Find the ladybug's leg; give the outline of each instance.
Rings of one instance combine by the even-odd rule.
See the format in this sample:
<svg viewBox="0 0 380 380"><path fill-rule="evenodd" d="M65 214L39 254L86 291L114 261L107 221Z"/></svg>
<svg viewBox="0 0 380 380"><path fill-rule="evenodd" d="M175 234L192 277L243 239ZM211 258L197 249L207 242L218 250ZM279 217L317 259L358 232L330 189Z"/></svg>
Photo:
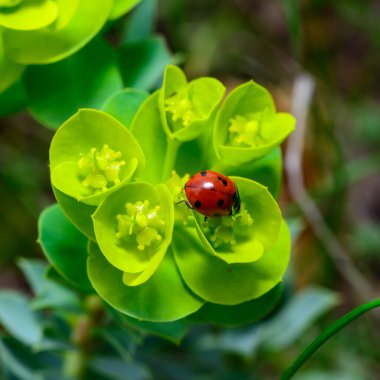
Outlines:
<svg viewBox="0 0 380 380"><path fill-rule="evenodd" d="M194 209L189 203L189 202L185 200L180 200L182 201L176 202L176 204L185 203L188 208L193 209Z"/></svg>
<svg viewBox="0 0 380 380"><path fill-rule="evenodd" d="M205 224L207 222L207 218L209 217L205 216L204 219Z"/></svg>

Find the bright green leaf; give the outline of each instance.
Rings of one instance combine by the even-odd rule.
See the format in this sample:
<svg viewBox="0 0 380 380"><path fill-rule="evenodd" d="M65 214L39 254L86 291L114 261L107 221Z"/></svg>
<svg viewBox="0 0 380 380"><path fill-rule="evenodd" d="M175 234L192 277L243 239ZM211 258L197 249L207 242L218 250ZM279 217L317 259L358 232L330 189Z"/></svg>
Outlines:
<svg viewBox="0 0 380 380"><path fill-rule="evenodd" d="M179 344L182 339L185 335L188 329L188 325L187 320L183 319L171 322L160 322L162 323L155 322L141 321L118 312L114 309L110 308L110 312L112 316L121 322L123 327L127 325L128 329L132 328L144 333L159 336L172 342Z"/></svg>
<svg viewBox="0 0 380 380"><path fill-rule="evenodd" d="M90 239L96 241L95 234L93 224L91 216L96 210L96 206L91 206L84 203L78 201L66 195L57 189L53 187L53 191L56 199L66 216L80 231Z"/></svg>
<svg viewBox="0 0 380 380"><path fill-rule="evenodd" d="M61 62L49 65L32 66L28 67L25 77L25 86L32 112L35 118L47 127L56 128L81 108L99 108L110 95L122 88L122 80L118 69L114 52L108 44L100 40L95 40L77 53Z"/></svg>
<svg viewBox="0 0 380 380"><path fill-rule="evenodd" d="M158 91L147 98L145 102L140 107L131 125L131 132L139 143L144 153L146 160L149 164L140 179L148 181L152 183L158 183L162 181L162 176L167 148L167 138L162 128L160 116L158 108Z"/></svg>
<svg viewBox="0 0 380 380"><path fill-rule="evenodd" d="M0 28L0 94L14 84L21 76L24 70L24 65L16 63L8 59L5 54L3 44L3 29Z"/></svg>
<svg viewBox="0 0 380 380"><path fill-rule="evenodd" d="M199 311L193 314L188 317L191 322L211 323L226 326L237 326L250 323L255 322L261 319L273 309L279 300L282 293L282 284L275 286L275 287L260 297L237 305L219 305L210 303L206 303Z"/></svg>
<svg viewBox="0 0 380 380"><path fill-rule="evenodd" d="M266 293L282 280L289 260L291 240L290 242L290 234L285 222L283 222L278 239L272 249L264 254L262 258L252 263L236 264L229 264L209 253L197 238L197 234L193 228L181 229L180 234L175 231L172 243L176 261L182 276L188 287L196 294L209 302L225 305L236 305L260 297Z"/></svg>
<svg viewBox="0 0 380 380"><path fill-rule="evenodd" d="M118 120L124 125L128 128L130 128L133 118L141 105L148 96L149 94L145 91L132 88L126 88L121 90L107 99L103 105L101 109Z"/></svg>
<svg viewBox="0 0 380 380"><path fill-rule="evenodd" d="M131 317L142 320L157 322L168 322L180 319L196 311L202 306L203 302L187 288L180 276L172 255L170 251L166 254L164 259L158 269L149 281L139 286L133 287L124 285L122 281L122 272L113 267L105 258L95 243L90 243L90 256L88 260L88 271L90 279L94 287L100 296L113 307L119 311Z"/></svg>
<svg viewBox="0 0 380 380"><path fill-rule="evenodd" d="M70 283L84 290L89 290L92 288L87 276L86 270L87 250L88 239L83 235L67 220L59 206L56 204L45 209L40 216L38 225L39 229L39 241L44 253L56 270Z"/></svg>

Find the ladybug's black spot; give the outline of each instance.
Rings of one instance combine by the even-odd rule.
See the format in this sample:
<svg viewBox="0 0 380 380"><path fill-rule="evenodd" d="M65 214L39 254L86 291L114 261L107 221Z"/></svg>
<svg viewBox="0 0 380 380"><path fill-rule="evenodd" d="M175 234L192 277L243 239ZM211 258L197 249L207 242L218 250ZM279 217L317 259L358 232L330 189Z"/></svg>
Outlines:
<svg viewBox="0 0 380 380"><path fill-rule="evenodd" d="M227 180L224 179L222 180L223 186L227 186Z"/></svg>
<svg viewBox="0 0 380 380"><path fill-rule="evenodd" d="M221 198L219 201L218 199L217 206L219 207L223 206L224 202L223 198L222 200Z"/></svg>
<svg viewBox="0 0 380 380"><path fill-rule="evenodd" d="M203 171L199 174L201 174L201 176L206 176L207 175L207 171Z"/></svg>
<svg viewBox="0 0 380 380"><path fill-rule="evenodd" d="M200 201L198 200L196 200L194 204L195 208L199 209L202 205Z"/></svg>
<svg viewBox="0 0 380 380"><path fill-rule="evenodd" d="M223 178L219 176L218 177L217 176L218 180L222 181Z"/></svg>

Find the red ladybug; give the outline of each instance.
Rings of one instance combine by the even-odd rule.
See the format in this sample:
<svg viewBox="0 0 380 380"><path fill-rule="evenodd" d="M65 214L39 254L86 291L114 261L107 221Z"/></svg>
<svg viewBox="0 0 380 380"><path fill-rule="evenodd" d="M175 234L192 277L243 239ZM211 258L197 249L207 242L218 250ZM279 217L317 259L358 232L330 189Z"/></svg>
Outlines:
<svg viewBox="0 0 380 380"><path fill-rule="evenodd" d="M240 199L236 185L232 180L220 173L208 170L197 173L188 180L184 186L186 196L191 207L206 217L214 217L230 215L239 211L240 207Z"/></svg>

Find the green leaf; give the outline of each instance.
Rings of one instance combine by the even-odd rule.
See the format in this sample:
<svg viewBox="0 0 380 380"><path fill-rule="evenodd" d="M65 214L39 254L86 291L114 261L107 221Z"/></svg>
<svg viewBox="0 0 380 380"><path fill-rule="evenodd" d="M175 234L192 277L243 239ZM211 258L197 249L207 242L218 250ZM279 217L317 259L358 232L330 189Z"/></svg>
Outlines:
<svg viewBox="0 0 380 380"><path fill-rule="evenodd" d="M58 311L65 312L75 313L84 312L79 298L76 293L75 293L62 285L45 278L44 278L40 289L36 297L31 303L31 307L35 310L48 309L60 310Z"/></svg>
<svg viewBox="0 0 380 380"><path fill-rule="evenodd" d="M172 255L170 251L166 254L164 259L158 269L149 281L139 286L133 287L124 285L122 281L122 272L118 270L110 264L107 261L96 244L91 242L89 248L90 256L88 260L88 271L91 282L98 293L106 302L119 311L131 317L142 320L157 322L168 322L178 320L196 311L202 306L203 302L187 288L180 276Z"/></svg>
<svg viewBox="0 0 380 380"><path fill-rule="evenodd" d="M271 95L266 89L252 81L246 83L235 88L227 97L219 111L216 121L216 125L214 131L214 145L219 159L229 164L242 165L268 154L276 148L294 129L295 125L295 121L294 117L286 113L276 113L274 104ZM239 135L242 143L232 143L231 136L232 120L239 120L240 127L244 126ZM251 145L251 141L256 141L255 145Z"/></svg>
<svg viewBox="0 0 380 380"><path fill-rule="evenodd" d="M166 65L170 63L171 59L171 56L165 41L162 37L158 36L135 42L130 42L121 47L119 51L119 63L122 76L126 87L130 87L139 88L145 90L150 90L157 84L162 77Z"/></svg>
<svg viewBox="0 0 380 380"><path fill-rule="evenodd" d="M78 229L80 231L90 239L96 241L95 233L91 216L96 211L96 207L88 205L84 203L78 201L66 195L57 189L53 186L52 188L56 199L62 210L66 216Z"/></svg>
<svg viewBox="0 0 380 380"><path fill-rule="evenodd" d="M251 263L237 264L229 264L209 253L199 240L197 234L193 228L181 229L179 234L175 232L172 244L174 250L176 262L183 278L189 288L196 294L209 302L224 305L236 305L260 297L266 293L282 280L289 260L291 242L290 234L285 222L283 222L278 239L272 249L264 254L261 259Z"/></svg>
<svg viewBox="0 0 380 380"><path fill-rule="evenodd" d="M82 109L63 124L55 134L50 147L50 167L53 186L65 194L89 205L97 205L109 194L127 183L133 175L143 169L145 165L145 160L142 150L133 136L120 122L103 112L90 109ZM106 161L106 151L112 150L112 158L116 154L118 159L110 162L120 165L120 170L115 180L108 180L106 188L97 190L97 184L85 186L84 182L87 178L87 173L80 177L79 161L89 156L93 149L96 149L91 159L98 163L98 160ZM105 179L107 167L103 169L97 169L95 177L100 176ZM92 179L93 175L91 171L88 175ZM120 162L126 163L123 167Z"/></svg>
<svg viewBox="0 0 380 380"><path fill-rule="evenodd" d="M151 379L148 369L144 367L140 364L133 362L127 362L117 357L108 357L95 357L90 360L89 366L97 372L103 375L108 379L117 380L146 380Z"/></svg>
<svg viewBox="0 0 380 380"><path fill-rule="evenodd" d="M154 322L142 321L114 311L113 312L114 316L117 313L117 318L119 319L130 328L131 327L138 331L142 331L149 334L156 335L160 337L168 340L174 343L179 344L185 335L188 329L188 323L183 319L171 322L160 322L162 323Z"/></svg>
<svg viewBox="0 0 380 380"><path fill-rule="evenodd" d="M0 93L1 93L9 88L20 78L24 70L24 65L19 64L14 62L10 60L6 56L4 51L3 40L3 29L0 28ZM1 102L1 108L4 107Z"/></svg>
<svg viewBox="0 0 380 380"><path fill-rule="evenodd" d="M114 0L110 15L109 16L109 20L113 20L120 17L129 11L141 1L142 0Z"/></svg>
<svg viewBox="0 0 380 380"><path fill-rule="evenodd" d="M92 0L81 0L76 11L67 24L59 29L48 27L30 31L22 31L7 29L4 32L4 46L7 56L14 62L25 64L43 64L55 62L63 59L77 51L92 39L101 30L109 15L113 1L111 0L104 0L98 3L95 8Z"/></svg>
<svg viewBox="0 0 380 380"><path fill-rule="evenodd" d="M301 337L307 328L319 317L340 303L340 299L336 293L323 288L313 286L304 289L293 297L277 315L272 319L268 323L262 336L262 343L267 349L276 350L282 350L290 346L297 338Z"/></svg>
<svg viewBox="0 0 380 380"><path fill-rule="evenodd" d="M242 205L240 212L243 218L242 210L244 205L253 220L252 224L239 227L239 221L238 216L234 227L232 227L235 244L222 244L216 247L212 244L211 235L204 227L203 216L194 210L196 228L200 238L205 247L212 253L229 264L236 263L249 263L260 259L264 253L271 249L277 240L281 224L281 212L276 202L266 188L258 183L241 177L230 177L235 183L238 189ZM227 218L232 221L233 219L230 215L222 218ZM210 225L210 220L206 226Z"/></svg>
<svg viewBox="0 0 380 380"><path fill-rule="evenodd" d="M126 29L124 33L123 38L125 42L133 42L148 39L152 33L153 34L155 18L157 10L157 0L143 0L140 5L136 8L130 16Z"/></svg>
<svg viewBox="0 0 380 380"><path fill-rule="evenodd" d="M122 88L122 79L117 66L115 53L105 41L95 40L77 53L61 62L49 65L29 66L25 75L25 86L33 116L44 125L51 128L56 128L81 108L99 108L110 95Z"/></svg>
<svg viewBox="0 0 380 380"><path fill-rule="evenodd" d="M52 0L31 0L25 1L25 0L17 6L12 8L7 8L4 12L4 8L0 8L0 26L7 28L16 30L29 31L46 27L56 19L58 15L58 8L56 2Z"/></svg>
<svg viewBox="0 0 380 380"><path fill-rule="evenodd" d="M27 345L34 345L41 341L42 337L42 327L38 315L29 308L29 299L20 293L8 290L2 290L0 293L0 323L9 333L22 342Z"/></svg>
<svg viewBox="0 0 380 380"><path fill-rule="evenodd" d="M88 279L86 271L87 249L87 245L88 239L83 235L67 220L59 206L56 204L47 208L41 213L38 224L39 234L38 240L44 253L56 270L70 283L84 290L91 290L92 287Z"/></svg>
<svg viewBox="0 0 380 380"><path fill-rule="evenodd" d="M166 186L160 185L156 188L148 183L137 182L127 185L111 195L100 205L93 216L96 239L102 252L109 262L120 270L124 271L123 281L132 286L139 285L149 279L160 264L171 241L174 219L174 212L172 199ZM149 242L143 250L138 250L138 235L134 230L138 225L137 212L147 200L150 204L143 208L149 218L157 215L159 220L164 223L163 227L145 226L145 228L153 228L161 234L159 243ZM128 202L135 204L141 201L141 206L133 210L134 216L129 227L129 237L123 236L124 240L117 236L117 232L121 233L119 216L127 214L126 206ZM160 207L158 211L153 211L156 206ZM142 233L145 232L142 225ZM129 218L129 211L127 217Z"/></svg>
<svg viewBox="0 0 380 380"><path fill-rule="evenodd" d="M282 293L282 285L278 284L272 289L260 297L237 305L219 305L210 303L206 303L200 310L188 317L191 322L200 323L210 323L225 326L238 326L258 321L270 312L278 302Z"/></svg>
<svg viewBox="0 0 380 380"><path fill-rule="evenodd" d="M167 139L162 127L161 120L158 108L158 92L156 92L148 97L139 109L131 125L131 131L143 150L146 160L149 164L143 174L139 179L145 180L154 183L158 183L162 181L162 174L165 163L165 157L167 149Z"/></svg>
<svg viewBox="0 0 380 380"><path fill-rule="evenodd" d="M43 376L35 371L35 365L31 364L31 353L28 347L8 338L0 338L0 358L3 369L4 367L7 371L8 377L5 379L30 380L43 380Z"/></svg>
<svg viewBox="0 0 380 380"><path fill-rule="evenodd" d="M23 271L35 294L35 298L31 301L31 306L34 310L48 308L57 309L61 311L75 312L82 311L80 300L76 294L67 288L49 279L47 279L46 274L48 267L47 263L41 260L33 259L21 259L19 265Z"/></svg>
<svg viewBox="0 0 380 380"><path fill-rule="evenodd" d="M181 141L189 141L203 134L212 127L217 109L217 107L221 101L225 91L224 85L214 78L204 77L194 80L188 83L185 74L178 66L168 65L165 71L163 85L159 97L159 106L164 130L171 139L177 139Z"/></svg>
<svg viewBox="0 0 380 380"><path fill-rule="evenodd" d="M21 80L17 80L15 83L8 88L2 93L0 93L0 117L10 115L20 111L27 106L27 100L25 91ZM0 74L0 78L2 78L2 74Z"/></svg>
<svg viewBox="0 0 380 380"><path fill-rule="evenodd" d="M17 262L27 280L29 285L33 291L34 294L38 294L40 292L46 271L48 266L46 262L41 260L35 259L28 259L22 258Z"/></svg>
<svg viewBox="0 0 380 380"><path fill-rule="evenodd" d="M125 88L108 98L101 108L102 110L115 118L128 128L130 128L133 119L136 113L141 105L149 95L147 92L141 90L130 88Z"/></svg>

